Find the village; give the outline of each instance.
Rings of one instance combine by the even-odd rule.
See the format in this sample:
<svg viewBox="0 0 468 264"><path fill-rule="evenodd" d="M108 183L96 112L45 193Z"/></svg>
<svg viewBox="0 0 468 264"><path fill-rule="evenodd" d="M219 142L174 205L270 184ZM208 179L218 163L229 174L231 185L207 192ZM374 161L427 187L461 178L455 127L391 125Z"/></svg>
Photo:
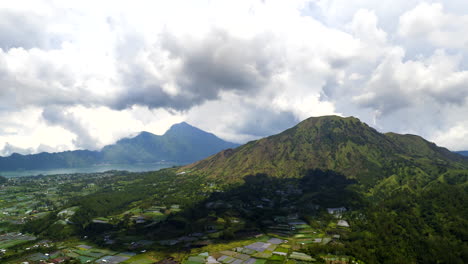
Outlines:
<svg viewBox="0 0 468 264"><path fill-rule="evenodd" d="M341 219L341 214L346 209L342 208L329 208L329 212L336 221L327 225L328 232L312 227L295 216L291 216L286 218L276 217L274 223L269 226L267 234L259 232L250 233L243 240L232 242L226 242L218 239L224 228L222 224L206 226L206 232L189 234L175 239L169 240L152 241L130 236L118 239L126 247L126 251L115 251L105 247L98 246L84 238L80 240L74 240L63 242L54 242L46 240L36 241L36 237L15 233L8 233L0 236L0 241L11 240L28 241L21 250L26 254L22 257L6 263L46 263L64 263L75 259L79 263L139 263L144 264L148 263L174 264L178 263L189 264L216 264L220 263L227 264L266 264L285 263L290 264L307 262L314 263L317 259L300 251L307 245L313 243L325 245L329 243L339 243L340 233L346 232L349 225L346 221ZM358 263L346 256L322 255L322 259L329 263ZM163 252L172 247L177 247L181 253L169 257L157 252ZM108 246L116 242L107 234L104 239ZM2 244L2 254L7 253L9 245ZM136 225L138 217L133 219Z"/></svg>
<svg viewBox="0 0 468 264"><path fill-rule="evenodd" d="M303 252L311 245L326 245L340 244L342 237L348 233L351 227L346 217L348 210L345 206L324 208L318 204L300 201L304 193L297 183L291 182L287 184L263 181L260 189L254 184L245 185L227 192L217 183L200 184L198 188L192 187L199 182L196 177L182 174L164 184L160 177L161 191L151 200L136 201L126 205L127 209L115 214L94 217L87 225L88 235L75 236L72 232L77 226L75 215L82 207L69 201L105 190L124 190L132 182L140 180L135 175L116 172L75 175L59 175L43 177L30 177L10 179L10 183L0 189L0 257L4 263L149 263L174 264L178 263L197 264L232 264L288 264L323 261L330 263L354 263L350 257L343 255L324 254L311 256ZM52 229L46 232L47 236L24 233L22 227L36 221L41 221L53 215ZM200 203L190 204L185 201L196 197L207 197ZM185 183L190 188L186 189L176 181L186 182L186 178L194 181ZM180 185L181 193L174 193L174 185ZM190 216L190 211L196 212L201 216ZM257 188L255 192L250 188ZM181 197L176 199L171 196Z"/></svg>

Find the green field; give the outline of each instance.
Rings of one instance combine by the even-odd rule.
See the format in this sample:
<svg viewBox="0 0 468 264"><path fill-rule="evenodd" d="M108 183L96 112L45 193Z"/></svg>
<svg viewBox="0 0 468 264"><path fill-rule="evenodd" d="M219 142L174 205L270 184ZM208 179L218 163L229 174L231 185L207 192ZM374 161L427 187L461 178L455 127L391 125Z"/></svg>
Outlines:
<svg viewBox="0 0 468 264"><path fill-rule="evenodd" d="M12 240L8 241L0 241L0 249L5 249L18 245L25 243L30 242L29 240Z"/></svg>

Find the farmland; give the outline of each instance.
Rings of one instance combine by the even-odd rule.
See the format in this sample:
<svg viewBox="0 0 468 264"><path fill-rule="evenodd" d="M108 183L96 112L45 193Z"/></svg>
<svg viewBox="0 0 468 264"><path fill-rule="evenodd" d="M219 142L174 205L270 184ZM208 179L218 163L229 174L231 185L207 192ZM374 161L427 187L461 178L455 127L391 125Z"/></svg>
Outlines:
<svg viewBox="0 0 468 264"><path fill-rule="evenodd" d="M154 173L130 173L113 171L102 173L60 175L12 178L0 190L2 235L0 239L1 256L6 263L52 261L65 261L73 263L153 263L157 262L197 264L200 260L239 264L288 263L317 260L301 252L310 244L340 243L340 234L347 233L350 228L339 228L336 224L339 219L329 214L317 205L310 207L307 213L300 213L290 205L303 193L294 180L284 184L264 179L260 176L262 188L252 192L251 188L259 184L234 187L227 190L225 186L215 181L206 183L201 176L186 174L176 174L170 169ZM277 188L277 193L269 193L268 188ZM262 218L256 221L256 214L263 214ZM108 207L102 204L112 200Z"/></svg>

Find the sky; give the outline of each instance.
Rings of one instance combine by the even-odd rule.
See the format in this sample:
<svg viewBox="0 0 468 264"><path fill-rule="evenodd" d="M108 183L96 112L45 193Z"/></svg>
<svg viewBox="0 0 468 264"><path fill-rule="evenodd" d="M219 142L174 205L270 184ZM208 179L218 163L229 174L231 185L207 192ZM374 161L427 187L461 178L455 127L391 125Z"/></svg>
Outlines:
<svg viewBox="0 0 468 264"><path fill-rule="evenodd" d="M15 0L0 2L0 155L7 156L14 152L23 154L81 149L97 150L123 137L129 137L141 131L163 134L172 124L184 121L232 142L241 143L280 132L311 116L334 115L357 117L379 131L416 134L452 150L468 150L468 0L384 0L268 0L118 1Z"/></svg>

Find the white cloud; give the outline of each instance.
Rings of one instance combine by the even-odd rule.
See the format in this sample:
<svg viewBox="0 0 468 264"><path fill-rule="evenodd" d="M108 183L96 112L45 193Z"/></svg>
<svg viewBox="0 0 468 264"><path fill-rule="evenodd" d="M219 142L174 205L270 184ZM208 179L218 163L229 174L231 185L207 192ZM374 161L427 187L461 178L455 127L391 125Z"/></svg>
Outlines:
<svg viewBox="0 0 468 264"><path fill-rule="evenodd" d="M459 151L464 151L467 149L467 145L464 140L468 137L468 122L464 121L459 121L449 128L445 130L438 131L433 135L431 139L435 141L444 146L451 146L452 150Z"/></svg>
<svg viewBox="0 0 468 264"><path fill-rule="evenodd" d="M51 127L46 125L41 116L42 110L39 108L30 107L14 111L0 111L0 122L2 126L0 130L0 148L5 149L8 143L13 148L28 150L34 153L47 149L49 151L53 149L59 151L70 149L74 149L76 147L72 144L73 134L66 130L60 127Z"/></svg>
<svg viewBox="0 0 468 264"><path fill-rule="evenodd" d="M440 48L468 49L468 15L457 15L445 12L444 7L441 3L427 4L429 3L421 3L413 9L405 13L400 17L398 34L405 38L411 39L412 41L421 40L434 46Z"/></svg>
<svg viewBox="0 0 468 264"><path fill-rule="evenodd" d="M0 143L5 153L15 148L36 152L41 149L56 150L83 148L97 149L120 138L144 130L161 134L173 123L185 120L230 140L240 142L278 132L309 116L331 114L356 115L386 131L409 132L420 134L451 147L455 146L451 139L463 134L468 92L464 85L468 82L466 51L468 40L468 4L461 0L434 1L398 0L387 2L366 0L228 1L181 1L142 1L137 4L129 1L16 1L5 4L0 16L0 80ZM11 24L18 26L11 31ZM461 145L468 147L468 140Z"/></svg>
<svg viewBox="0 0 468 264"><path fill-rule="evenodd" d="M423 108L428 106L425 103L430 100L438 103L438 107L442 108L444 104L465 104L468 97L468 90L464 88L468 80L468 71L459 70L460 59L455 56L450 56L441 50L437 50L431 57L417 61L410 60L404 61L404 51L401 49L396 49L386 57L373 73L365 86L364 93L360 95L355 96L354 100L358 103L378 110L384 115L388 114L399 109L416 105Z"/></svg>
<svg viewBox="0 0 468 264"><path fill-rule="evenodd" d="M374 12L364 9L360 9L355 13L352 21L349 26L351 30L354 34L354 36L358 38L365 43L371 43L379 45L384 45L387 40L387 33L378 27L378 19Z"/></svg>

